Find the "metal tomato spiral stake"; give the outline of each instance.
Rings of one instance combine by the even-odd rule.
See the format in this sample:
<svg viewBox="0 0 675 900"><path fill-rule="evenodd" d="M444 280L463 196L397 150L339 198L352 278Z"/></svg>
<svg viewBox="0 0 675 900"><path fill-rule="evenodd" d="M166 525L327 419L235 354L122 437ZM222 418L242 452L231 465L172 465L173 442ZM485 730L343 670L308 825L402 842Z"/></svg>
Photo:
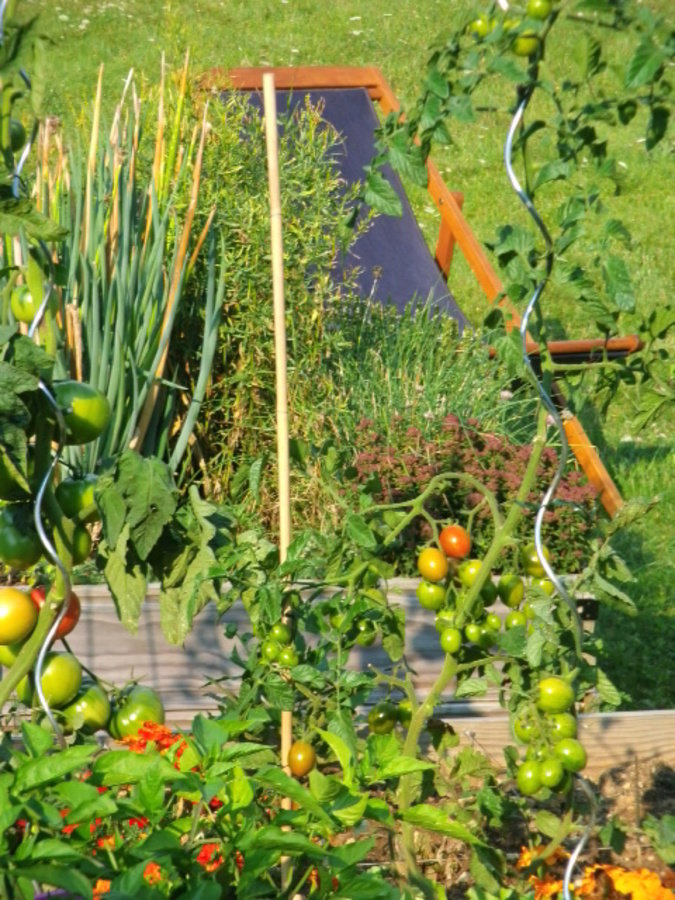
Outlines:
<svg viewBox="0 0 675 900"><path fill-rule="evenodd" d="M561 443L558 466L551 482L540 502L535 518L534 531L534 541L537 555L547 576L554 586L556 591L569 608L573 618L575 647L580 657L583 634L581 621L574 601L567 591L561 579L553 570L544 553L542 538L542 526L545 513L555 494L567 462L569 447L561 416L555 404L538 377L528 355L526 340L529 320L549 279L554 263L553 245L550 234L531 200L521 186L514 172L512 162L512 151L514 136L523 119L524 112L531 98L533 90L533 85L520 89L520 101L509 127L504 149L504 158L507 175L514 190L541 232L546 248L545 275L537 284L523 315L520 327L523 361L537 390L541 400L558 430ZM591 834L595 821L595 798L585 779L577 776L577 781L589 800L591 806L588 823L569 858L564 874L563 893L565 900L571 900L570 883L577 861Z"/></svg>
<svg viewBox="0 0 675 900"><path fill-rule="evenodd" d="M45 384L40 380L39 388L55 412L59 429L58 447L40 484L34 505L34 519L37 532L46 552L62 575L64 586L64 599L60 609L40 649L35 666L35 686L38 699L51 725L59 745L65 747L66 743L61 729L56 720L47 700L42 687L42 671L46 655L56 635L57 630L67 611L71 588L70 576L59 556L42 523L41 512L44 496L60 457L60 452L65 440L65 425L62 413L55 399ZM41 314L39 310L36 319Z"/></svg>

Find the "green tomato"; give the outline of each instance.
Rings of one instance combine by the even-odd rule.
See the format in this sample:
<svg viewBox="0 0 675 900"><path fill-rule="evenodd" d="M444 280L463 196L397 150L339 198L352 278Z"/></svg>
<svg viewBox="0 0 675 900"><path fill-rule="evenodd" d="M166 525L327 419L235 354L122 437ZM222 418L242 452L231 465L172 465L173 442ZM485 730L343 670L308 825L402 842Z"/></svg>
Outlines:
<svg viewBox="0 0 675 900"><path fill-rule="evenodd" d="M554 754L560 761L565 770L575 773L580 771L585 767L587 760L587 754L582 744L576 738L564 738L554 745Z"/></svg>
<svg viewBox="0 0 675 900"><path fill-rule="evenodd" d="M565 770L560 760L555 757L546 757L540 763L540 772L542 785L549 788L556 788L561 782L565 774Z"/></svg>
<svg viewBox="0 0 675 900"><path fill-rule="evenodd" d="M542 591L550 597L554 594L555 588L552 582L546 578L542 577L533 579L531 585L535 588Z"/></svg>
<svg viewBox="0 0 675 900"><path fill-rule="evenodd" d="M12 292L10 302L10 306L12 314L17 321L27 324L31 324L40 307L40 303L34 298L27 285L18 285Z"/></svg>
<svg viewBox="0 0 675 900"><path fill-rule="evenodd" d="M404 698L398 703L397 710L397 720L406 730L409 726L412 718L412 705L410 699Z"/></svg>
<svg viewBox="0 0 675 900"><path fill-rule="evenodd" d="M377 626L369 619L360 619L357 623L357 632L356 643L361 646L367 647L372 646L376 639L378 634Z"/></svg>
<svg viewBox="0 0 675 900"><path fill-rule="evenodd" d="M540 579L545 576L545 571L536 551L535 543L529 543L522 548L520 552L520 559L524 572L528 575ZM550 555L547 548L543 546L543 555L547 563L550 562Z"/></svg>
<svg viewBox="0 0 675 900"><path fill-rule="evenodd" d="M569 683L558 677L552 676L543 679L539 682L538 689L538 696L537 705L543 711L549 713L560 713L568 711L574 704L575 696L573 688Z"/></svg>
<svg viewBox="0 0 675 900"><path fill-rule="evenodd" d="M78 660L70 653L60 653L52 651L46 654L40 682L45 698L50 706L56 709L61 709L70 703L78 693L82 682L82 669Z"/></svg>
<svg viewBox="0 0 675 900"><path fill-rule="evenodd" d="M86 734L92 734L99 730L105 729L110 718L111 706L108 696L103 688L97 683L88 682L83 685L74 700L61 711L67 728L72 731L81 731Z"/></svg>
<svg viewBox="0 0 675 900"><path fill-rule="evenodd" d="M298 654L293 646L283 646L280 650L278 662L282 667L289 668L296 666L299 662L299 658Z"/></svg>
<svg viewBox="0 0 675 900"><path fill-rule="evenodd" d="M338 631L342 631L345 622L346 616L343 612L334 612L329 615L329 621L331 626Z"/></svg>
<svg viewBox="0 0 675 900"><path fill-rule="evenodd" d="M472 36L479 40L484 38L494 29L494 20L485 14L481 13L469 26L469 31Z"/></svg>
<svg viewBox="0 0 675 900"><path fill-rule="evenodd" d="M505 619L505 628L509 630L516 627L525 627L527 623L527 616L523 611L517 610L511 610L507 615Z"/></svg>
<svg viewBox="0 0 675 900"><path fill-rule="evenodd" d="M73 538L72 554L74 564L80 564L87 560L91 552L92 542L91 536L86 526L78 524L75 528Z"/></svg>
<svg viewBox="0 0 675 900"><path fill-rule="evenodd" d="M498 596L497 588L492 580L487 580L480 592L480 597L484 606L491 606L496 600Z"/></svg>
<svg viewBox="0 0 675 900"><path fill-rule="evenodd" d="M532 57L537 51L540 43L539 38L533 31L527 29L516 37L512 45L512 49L515 55L522 57Z"/></svg>
<svg viewBox="0 0 675 900"><path fill-rule="evenodd" d="M368 715L368 725L371 732L379 735L391 733L398 719L397 707L388 701L382 701L374 706L370 711Z"/></svg>
<svg viewBox="0 0 675 900"><path fill-rule="evenodd" d="M525 592L525 586L523 581L516 575L512 573L504 573L500 578L497 587L497 591L499 596L505 605L513 609L518 607L524 598Z"/></svg>
<svg viewBox="0 0 675 900"><path fill-rule="evenodd" d="M549 724L552 738L556 740L567 738L574 738L577 734L577 720L573 715L567 712L559 712L546 717Z"/></svg>
<svg viewBox="0 0 675 900"><path fill-rule="evenodd" d="M443 585L425 580L421 580L416 590L416 595L421 606L430 610L438 610L442 608L445 602L445 596L446 592Z"/></svg>
<svg viewBox="0 0 675 900"><path fill-rule="evenodd" d="M440 610L435 617L435 629L440 634L446 629L454 626L454 613L449 610Z"/></svg>
<svg viewBox="0 0 675 900"><path fill-rule="evenodd" d="M115 704L109 723L109 732L112 737L118 740L131 735L136 735L145 722L151 722L157 724L164 724L165 718L164 706L160 697L152 688L139 685L134 685L126 690Z"/></svg>
<svg viewBox="0 0 675 900"><path fill-rule="evenodd" d="M442 650L448 654L454 654L459 650L462 644L462 635L460 630L454 627L448 627L440 634L440 642Z"/></svg>
<svg viewBox="0 0 675 900"><path fill-rule="evenodd" d="M82 512L95 504L94 493L94 488L98 480L97 475L87 474L80 478L67 478L58 484L55 492L56 498L64 514L69 518L75 518ZM88 522L96 521L100 516L96 508L81 521Z"/></svg>
<svg viewBox="0 0 675 900"><path fill-rule="evenodd" d="M530 600L526 600L522 607L522 611L525 615L526 619L529 621L533 620L536 616L535 609Z"/></svg>
<svg viewBox="0 0 675 900"><path fill-rule="evenodd" d="M289 625L283 622L278 622L273 625L270 633L270 637L279 644L282 645L289 644L292 638L292 633Z"/></svg>
<svg viewBox="0 0 675 900"><path fill-rule="evenodd" d="M6 668L11 668L19 654L23 646L24 642L20 641L8 644L0 644L0 665Z"/></svg>
<svg viewBox="0 0 675 900"><path fill-rule="evenodd" d="M523 796L532 796L542 787L541 772L541 767L539 762L535 760L527 760L521 764L518 768L516 776L516 781L518 789Z"/></svg>
<svg viewBox="0 0 675 900"><path fill-rule="evenodd" d="M530 744L536 733L536 728L534 723L530 716L520 715L514 718L512 725L514 735L518 741L524 744Z"/></svg>
<svg viewBox="0 0 675 900"><path fill-rule="evenodd" d="M552 11L552 3L548 0L528 0L527 9L527 17L540 20L546 20Z"/></svg>
<svg viewBox="0 0 675 900"><path fill-rule="evenodd" d="M464 631L465 637L472 643L477 644L481 641L482 631L481 626L475 622L470 622L465 627Z"/></svg>
<svg viewBox="0 0 675 900"><path fill-rule="evenodd" d="M34 684L31 675L27 674L19 681L15 689L16 696L21 703L29 707L33 705L34 695Z"/></svg>
<svg viewBox="0 0 675 900"><path fill-rule="evenodd" d="M485 624L487 628L494 632L499 632L501 629L501 620L498 614L494 613L488 613L485 618Z"/></svg>
<svg viewBox="0 0 675 900"><path fill-rule="evenodd" d="M7 566L18 569L26 569L36 564L42 555L43 547L34 526L32 509L30 505L16 503L0 508L0 558Z"/></svg>
<svg viewBox="0 0 675 900"><path fill-rule="evenodd" d="M261 654L266 661L270 662L274 662L278 659L281 648L277 642L273 640L265 640L261 646Z"/></svg>
<svg viewBox="0 0 675 900"><path fill-rule="evenodd" d="M461 563L458 568L457 573L460 582L463 586L468 588L471 587L476 580L478 573L482 565L482 561L478 559L469 559Z"/></svg>
<svg viewBox="0 0 675 900"><path fill-rule="evenodd" d="M111 413L110 405L105 395L89 385L78 381L68 380L60 382L56 382L53 387L55 398L62 411L66 427L66 433L67 442L78 444L87 443L94 440L100 436L108 424Z"/></svg>
<svg viewBox="0 0 675 900"><path fill-rule="evenodd" d="M25 145L27 136L25 128L23 124L20 120L14 118L10 118L9 128L10 134L10 147L13 153L18 153Z"/></svg>

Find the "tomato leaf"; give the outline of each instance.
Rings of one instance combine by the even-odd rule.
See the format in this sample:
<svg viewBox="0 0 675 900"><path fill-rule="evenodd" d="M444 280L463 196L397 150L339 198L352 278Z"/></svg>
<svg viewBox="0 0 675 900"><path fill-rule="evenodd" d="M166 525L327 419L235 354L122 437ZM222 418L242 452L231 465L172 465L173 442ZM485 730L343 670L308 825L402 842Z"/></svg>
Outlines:
<svg viewBox="0 0 675 900"><path fill-rule="evenodd" d="M53 746L53 734L48 730L38 725L28 722L22 722L21 727L22 738L24 746L32 758L38 758L44 756L48 749Z"/></svg>
<svg viewBox="0 0 675 900"><path fill-rule="evenodd" d="M342 738L336 734L321 729L317 729L318 732L334 753L338 760L343 772L343 781L349 788L353 783L356 757L354 752Z"/></svg>
<svg viewBox="0 0 675 900"><path fill-rule="evenodd" d="M164 782L171 781L178 776L175 768L165 759L156 752L147 752L143 754L134 753L128 750L111 750L97 758L92 767L93 772L99 777L105 786L114 786L122 784L135 784L142 780L150 770L160 775Z"/></svg>
<svg viewBox="0 0 675 900"><path fill-rule="evenodd" d="M447 811L442 807L425 804L418 804L398 813L398 818L417 827L452 837L472 845L484 845L483 841L478 838L468 827L451 819Z"/></svg>
<svg viewBox="0 0 675 900"><path fill-rule="evenodd" d="M326 812L322 804L316 800L308 790L296 780L274 765L257 771L254 779L263 785L273 788L279 792L281 796L286 796L314 815L319 820L332 829L333 823L330 817Z"/></svg>
<svg viewBox="0 0 675 900"><path fill-rule="evenodd" d="M0 232L8 235L17 235L24 231L29 238L48 242L60 240L67 236L68 230L54 222L36 210L29 199L11 199L0 199Z"/></svg>
<svg viewBox="0 0 675 900"><path fill-rule="evenodd" d="M606 258L603 268L603 275L607 292L616 307L622 311L627 312L633 311L635 307L635 296L626 264L621 258L609 254Z"/></svg>
<svg viewBox="0 0 675 900"><path fill-rule="evenodd" d="M368 780L372 782L386 780L389 778L394 778L411 773L431 770L435 769L435 765L431 763L405 756L398 756L377 769L375 773Z"/></svg>
<svg viewBox="0 0 675 900"><path fill-rule="evenodd" d="M119 618L123 625L133 633L137 631L141 608L146 595L147 583L147 567L135 558L133 552L126 553L129 539L129 525L125 524L115 547L111 548L102 543L99 548L99 555L104 561L104 575L116 606Z"/></svg>
<svg viewBox="0 0 675 900"><path fill-rule="evenodd" d="M353 513L348 515L346 522L346 532L349 538L358 546L367 550L374 550L377 546L377 541L375 536L363 517Z"/></svg>
<svg viewBox="0 0 675 900"><path fill-rule="evenodd" d="M652 81L667 58L667 54L664 48L657 48L649 36L646 36L637 47L627 66L625 75L624 84L626 88L640 88Z"/></svg>
<svg viewBox="0 0 675 900"><path fill-rule="evenodd" d="M20 765L16 772L14 788L17 793L30 790L52 782L57 782L65 776L84 767L85 763L92 757L97 750L96 746L86 745L84 746L74 746L56 753L45 755L37 759L32 759Z"/></svg>

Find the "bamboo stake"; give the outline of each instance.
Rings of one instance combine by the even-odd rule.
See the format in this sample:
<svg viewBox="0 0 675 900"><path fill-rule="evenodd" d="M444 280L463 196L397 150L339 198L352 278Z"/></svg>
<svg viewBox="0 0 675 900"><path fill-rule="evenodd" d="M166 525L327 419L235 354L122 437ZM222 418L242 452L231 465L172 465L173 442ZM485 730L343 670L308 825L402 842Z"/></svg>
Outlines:
<svg viewBox="0 0 675 900"><path fill-rule="evenodd" d="M275 345L277 449L278 469L279 517L279 553L281 564L285 561L291 538L290 497L289 433L288 418L285 313L282 226L280 193L275 82L273 73L264 73L263 78L263 91L270 202L270 219ZM289 775L288 756L292 741L292 711L281 710L281 764ZM282 869L282 884L286 884L290 876L290 860L284 857L281 861ZM291 799L285 796L282 800L282 808L291 809Z"/></svg>

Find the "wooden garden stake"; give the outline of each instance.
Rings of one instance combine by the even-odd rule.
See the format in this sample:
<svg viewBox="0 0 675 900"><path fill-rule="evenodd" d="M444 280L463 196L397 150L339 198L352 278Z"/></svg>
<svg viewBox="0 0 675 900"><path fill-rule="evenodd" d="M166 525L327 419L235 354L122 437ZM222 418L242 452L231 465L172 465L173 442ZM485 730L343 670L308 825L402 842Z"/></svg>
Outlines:
<svg viewBox="0 0 675 900"><path fill-rule="evenodd" d="M277 446L278 468L279 516L279 544L280 562L284 562L291 537L290 503L289 440L287 395L286 344L282 229L278 153L276 103L274 75L267 72L263 77L263 90L270 202L271 249L272 264L275 346ZM292 712L281 711L281 761L287 770L288 751L292 742Z"/></svg>

